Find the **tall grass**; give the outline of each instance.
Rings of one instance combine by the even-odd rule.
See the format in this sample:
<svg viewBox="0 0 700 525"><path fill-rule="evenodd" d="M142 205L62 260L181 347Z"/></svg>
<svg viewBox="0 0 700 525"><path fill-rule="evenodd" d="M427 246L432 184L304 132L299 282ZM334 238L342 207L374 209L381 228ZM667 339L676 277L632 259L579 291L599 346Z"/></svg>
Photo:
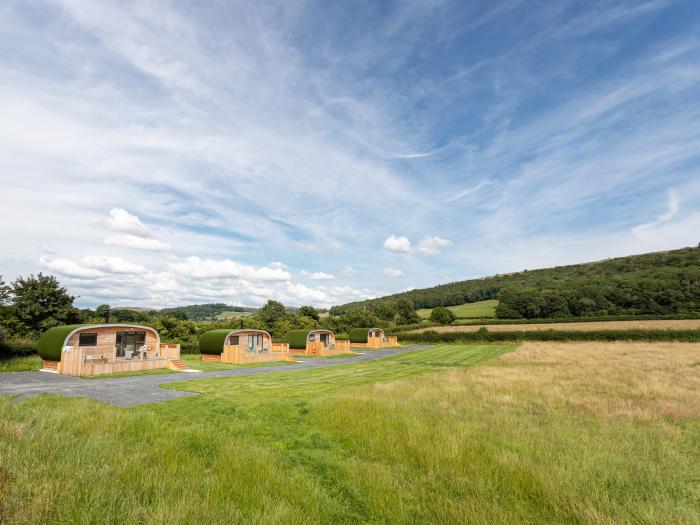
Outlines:
<svg viewBox="0 0 700 525"><path fill-rule="evenodd" d="M629 374L639 363L635 349L623 348L606 364L605 352L583 356L578 366L572 352L552 355L540 348L522 358L514 345L445 345L381 360L307 371L186 382L170 387L199 392L199 397L178 399L163 404L123 409L88 400L44 396L17 403L0 399L0 523L531 523L554 522L642 523L697 522L697 489L694 484L700 438L697 411L697 349L660 348L645 354L640 373ZM606 412L604 407L628 406L630 413L653 402L658 409L634 416ZM640 390L653 372L654 391Z"/></svg>

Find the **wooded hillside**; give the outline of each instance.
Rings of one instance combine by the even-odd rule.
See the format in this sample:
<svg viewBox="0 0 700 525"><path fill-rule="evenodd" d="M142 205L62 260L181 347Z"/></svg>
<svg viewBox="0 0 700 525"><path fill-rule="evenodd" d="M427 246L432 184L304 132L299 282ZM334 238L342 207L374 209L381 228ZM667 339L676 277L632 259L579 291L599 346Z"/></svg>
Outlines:
<svg viewBox="0 0 700 525"><path fill-rule="evenodd" d="M332 308L331 313L335 315L361 307L372 309L383 303L404 299L410 299L416 308L433 308L437 306L451 306L489 299L499 299L496 315L501 318L540 318L642 314L661 315L700 312L700 248L686 248L673 251L650 253L581 264L534 270L456 282L365 301L350 303Z"/></svg>

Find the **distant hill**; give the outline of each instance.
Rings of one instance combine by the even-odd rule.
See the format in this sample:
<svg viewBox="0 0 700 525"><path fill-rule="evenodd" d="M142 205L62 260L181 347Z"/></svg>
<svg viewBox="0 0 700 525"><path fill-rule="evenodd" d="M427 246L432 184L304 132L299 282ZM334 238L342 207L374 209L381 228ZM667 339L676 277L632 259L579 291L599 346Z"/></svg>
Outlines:
<svg viewBox="0 0 700 525"><path fill-rule="evenodd" d="M700 312L700 248L685 248L677 250L651 253L580 264L541 269L455 282L424 289L420 289L370 300L350 303L332 308L331 315L338 315L353 309L365 307L371 309L383 302L410 299L417 309L459 305L491 299L499 299L496 315L502 318L537 318L645 314L658 315Z"/></svg>
<svg viewBox="0 0 700 525"><path fill-rule="evenodd" d="M162 315L175 315L179 312L184 313L188 319L201 321L208 320L212 320L216 319L225 312L233 312L246 315L256 311L256 308L230 306L223 303L211 303L207 304L200 304L161 309L158 313Z"/></svg>

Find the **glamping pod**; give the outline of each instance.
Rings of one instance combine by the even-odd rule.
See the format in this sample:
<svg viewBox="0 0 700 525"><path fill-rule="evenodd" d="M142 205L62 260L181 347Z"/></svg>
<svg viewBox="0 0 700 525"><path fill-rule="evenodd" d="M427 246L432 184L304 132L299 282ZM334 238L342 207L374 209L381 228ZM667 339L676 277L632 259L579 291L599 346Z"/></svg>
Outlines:
<svg viewBox="0 0 700 525"><path fill-rule="evenodd" d="M353 347L368 348L382 348L394 346L398 344L397 338L393 336L389 337L385 336L384 330L376 327L370 328L354 328L349 331L350 342Z"/></svg>
<svg viewBox="0 0 700 525"><path fill-rule="evenodd" d="M324 329L301 329L289 331L285 337L285 341L288 343L290 351L293 354L311 357L327 356L350 352L350 342L345 340L336 341L335 335L332 331Z"/></svg>
<svg viewBox="0 0 700 525"><path fill-rule="evenodd" d="M78 376L128 372L163 368L182 369L187 368L180 360L180 345L162 344L158 332L150 327L126 324L85 324L60 326L52 328L43 333L38 342L38 351L43 361L43 369L66 375Z"/></svg>
<svg viewBox="0 0 700 525"><path fill-rule="evenodd" d="M289 346L285 343L273 343L271 335L265 331L254 329L218 329L208 331L201 335L199 342L199 346L203 361L211 361L229 364L250 364L273 361L287 361L292 360L289 353Z"/></svg>

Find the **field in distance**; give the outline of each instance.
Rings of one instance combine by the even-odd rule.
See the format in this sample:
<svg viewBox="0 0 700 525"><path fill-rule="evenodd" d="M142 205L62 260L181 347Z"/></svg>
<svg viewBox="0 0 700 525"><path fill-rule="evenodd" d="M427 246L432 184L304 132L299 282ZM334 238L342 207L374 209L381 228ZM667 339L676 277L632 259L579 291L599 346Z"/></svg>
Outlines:
<svg viewBox="0 0 700 525"><path fill-rule="evenodd" d="M700 319L676 320L645 320L578 322L515 324L497 324L489 325L487 321L481 325L462 325L440 326L417 329L408 333L419 333L427 331L435 331L441 333L462 333L477 332L483 325L491 332L535 331L540 330L581 331L616 330L700 330Z"/></svg>
<svg viewBox="0 0 700 525"><path fill-rule="evenodd" d="M219 321L227 321L233 319L241 318L249 316L255 312L225 311L218 314L215 319Z"/></svg>
<svg viewBox="0 0 700 525"><path fill-rule="evenodd" d="M448 307L448 309L455 313L457 318L495 318L495 312L498 305L498 300L492 299ZM432 309L425 308L417 310L417 313L420 317L426 319L430 317Z"/></svg>

